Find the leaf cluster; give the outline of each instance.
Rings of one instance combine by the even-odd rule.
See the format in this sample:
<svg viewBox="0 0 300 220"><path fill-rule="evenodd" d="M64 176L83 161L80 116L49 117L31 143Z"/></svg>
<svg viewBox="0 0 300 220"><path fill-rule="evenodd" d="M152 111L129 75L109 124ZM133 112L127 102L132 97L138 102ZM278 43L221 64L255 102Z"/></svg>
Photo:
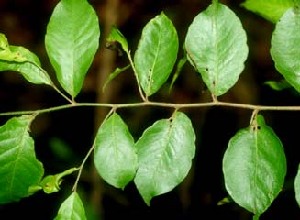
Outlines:
<svg viewBox="0 0 300 220"><path fill-rule="evenodd" d="M150 20L143 29L138 45L133 57L126 38L116 27L112 27L111 32L107 39L108 43L118 43L127 56L129 64L125 67L117 68L108 78L103 89L112 80L127 69L131 68L136 80L141 103L112 104L108 103L77 103L75 99L82 89L85 77L93 61L99 46L100 30L98 18L92 6L85 0L61 0L54 9L47 27L45 39L46 50L62 91L53 83L47 71L42 68L37 55L22 47L9 44L5 35L0 33L0 71L14 71L20 73L30 83L48 85L64 97L69 104L46 109L26 112L2 113L0 115L15 115L0 127L0 203L16 202L41 190L47 193L59 192L61 182L64 177L78 170L78 175L71 194L62 204L55 219L86 219L84 206L77 191L77 187L86 159L92 155L95 167L99 175L109 184L122 190L133 181L145 203L151 206L151 199L164 193L171 191L184 180L192 166L195 150L196 137L192 122L181 108L221 105L252 109L253 113L248 127L240 129L229 141L223 160L223 171L226 188L232 200L252 213L256 219L267 210L281 191L284 183L287 168L283 145L281 141L259 112L263 110L277 108L248 105L236 105L219 102L217 98L228 92L238 81L240 75L244 70L249 51L247 43L247 34L242 25L238 16L228 7L215 1L196 16L189 27L182 46L184 56L178 61L179 42L177 32L171 20L163 12ZM42 162L36 158L33 139L30 135L30 124L38 115L78 106L111 107L111 111L99 127L92 146L80 165L57 174L45 176ZM299 78L300 66L298 60L300 54L299 7L297 1L261 1L247 0L242 5L247 9L262 16L275 24L272 40L271 54L277 70L283 77L285 83L300 93L300 82ZM160 90L176 68L172 81L173 86L185 64L191 65L200 76L211 94L212 103L180 104L150 102L149 98ZM170 117L158 120L148 127L138 139L134 140L126 123L118 113L118 108L152 106L170 107L175 109ZM300 183L299 171L295 179L295 198L300 206ZM274 88L283 88L276 82L267 82Z"/></svg>

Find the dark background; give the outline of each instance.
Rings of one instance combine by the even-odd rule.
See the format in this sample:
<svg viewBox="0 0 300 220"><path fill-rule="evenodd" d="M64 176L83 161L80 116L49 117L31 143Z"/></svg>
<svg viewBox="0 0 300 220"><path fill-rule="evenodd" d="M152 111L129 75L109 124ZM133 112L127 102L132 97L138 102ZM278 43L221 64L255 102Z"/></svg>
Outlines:
<svg viewBox="0 0 300 220"><path fill-rule="evenodd" d="M245 220L252 219L252 215L234 203L216 205L221 200L227 196L222 173L222 158L230 138L240 129L249 125L251 111L247 110L228 108L215 107L190 109L185 112L191 119L195 128L197 149L193 167L185 180L171 192L152 199L150 208L145 205L133 184L129 184L124 191L116 189L103 182L95 172L90 160L86 165L79 186L79 193L84 202L88 219L153 219L157 218L178 219L216 219ZM132 72L121 74L109 85L104 95L101 91L105 77L117 66L124 67L128 62L126 57L104 47L104 39L111 25L117 25L128 40L131 50L135 51L142 29L149 20L163 11L173 22L179 35L181 48L188 27L196 15L207 7L212 2L205 0L163 0L159 1L147 0L90 0L98 15L101 29L101 45L88 74L82 91L76 99L77 102L98 102L127 103L139 101L137 87ZM93 142L95 130L100 124L108 109L86 107L64 110L41 115L33 122L31 134L35 141L37 156L43 163L47 174L57 173L80 164ZM270 53L270 41L274 25L240 6L241 1L219 1L230 7L239 17L247 33L250 51L246 66L237 84L226 94L220 97L220 100L229 102L268 105L299 105L299 95L290 90L278 92L271 89L264 84L265 81L282 79L274 68ZM44 38L48 21L58 0L0 0L0 32L5 34L12 45L19 45L27 48L38 55L44 69L48 71L54 81L56 80L45 50ZM268 125L272 127L283 143L288 163L288 170L285 187L269 209L261 216L261 220L287 219L292 220L300 219L300 214L293 191L293 180L296 174L300 157L298 151L299 146L298 133L300 118L299 112L269 112L262 112ZM9 72L0 74L0 112L41 109L66 103L64 99L47 86L28 84L19 74ZM68 196L76 177L71 175L64 179L61 192L50 194L38 193L19 202L0 206L0 219L38 219L53 219L58 211L60 203ZM171 93L167 93L169 82L150 100L181 103L204 102L210 101L210 96L199 76L190 65L186 64ZM143 130L157 120L170 115L169 109L151 107L142 109L121 109L117 111L127 123L130 131L136 139L142 134ZM0 121L3 125L9 117L0 117ZM182 55L180 50L178 58Z"/></svg>

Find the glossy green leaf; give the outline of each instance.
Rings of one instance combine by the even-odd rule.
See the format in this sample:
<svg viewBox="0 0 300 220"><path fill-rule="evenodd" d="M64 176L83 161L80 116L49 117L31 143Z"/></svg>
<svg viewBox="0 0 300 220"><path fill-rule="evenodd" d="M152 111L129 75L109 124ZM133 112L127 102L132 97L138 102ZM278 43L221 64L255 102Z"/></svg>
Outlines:
<svg viewBox="0 0 300 220"><path fill-rule="evenodd" d="M8 60L4 60L0 58L0 71L15 71L21 73L24 78L29 82L37 84L46 84L51 85L52 83L48 73L41 68L40 62L37 56L36 55L25 48L21 47L13 46L9 46L11 53L18 54L18 55L23 61Z"/></svg>
<svg viewBox="0 0 300 220"><path fill-rule="evenodd" d="M283 147L281 142L272 129L272 128L266 125L262 116L258 115L253 121L249 127L240 130L230 140L223 159L223 170L226 188L229 194L236 203L258 216L265 212L280 192L282 189L286 172L286 161Z"/></svg>
<svg viewBox="0 0 300 220"><path fill-rule="evenodd" d="M80 197L79 196L77 192L72 192L72 194L62 203L58 212L58 214L55 218L55 220L85 220L87 219L85 213L84 207Z"/></svg>
<svg viewBox="0 0 300 220"><path fill-rule="evenodd" d="M253 12L274 23L276 23L281 17L285 12L288 9L294 5L294 0L246 0L245 2L241 4L244 7L248 10Z"/></svg>
<svg viewBox="0 0 300 220"><path fill-rule="evenodd" d="M31 185L35 185L40 182L44 172L42 164L36 158L34 147L34 141L28 134L30 124L34 117L35 116L20 116L8 120L6 124L0 127L0 189L0 203L5 203L17 201L31 194L27 191Z"/></svg>
<svg viewBox="0 0 300 220"><path fill-rule="evenodd" d="M149 96L157 92L161 87L167 80L169 76L173 69L173 67L177 58L178 46L178 38L176 30L171 21L167 16L162 13L162 14L150 20L150 21L143 29L141 38L139 42L137 50L135 54L134 59L135 68L137 72L138 82L145 94Z"/></svg>
<svg viewBox="0 0 300 220"><path fill-rule="evenodd" d="M299 207L300 207L300 166L299 164L298 169L294 182L294 185L295 197Z"/></svg>
<svg viewBox="0 0 300 220"><path fill-rule="evenodd" d="M292 85L300 93L300 64L299 60L300 54L300 48L294 45L300 45L300 31L299 27L300 23L300 12L299 8L295 9L288 9L280 20L276 25L275 29L272 36L271 47L271 54L275 64L276 69L281 73L288 83Z"/></svg>
<svg viewBox="0 0 300 220"><path fill-rule="evenodd" d="M50 19L48 26L45 40L46 48L51 63L55 71L59 82L64 90L74 97L79 93L83 85L84 79L87 72L93 61L96 50L98 49L99 43L100 30L99 29L98 18L92 6L85 0L61 0L55 8Z"/></svg>
<svg viewBox="0 0 300 220"><path fill-rule="evenodd" d="M244 68L244 63L247 58L248 54L247 37L239 19L227 6L217 3L213 3L204 11L195 17L191 25L189 26L184 45L187 55L189 61L201 75L203 80L212 94L218 96L227 92L238 80L240 74Z"/></svg>
<svg viewBox="0 0 300 220"><path fill-rule="evenodd" d="M137 169L137 155L135 151L134 144L134 140L129 132L126 124L117 113L114 113L104 121L98 130L96 136L94 144L95 149L94 154L94 163L97 170L100 176L107 182L115 187L124 189L125 186L133 179Z"/></svg>
<svg viewBox="0 0 300 220"><path fill-rule="evenodd" d="M192 124L189 118L184 114L180 112L176 112L171 119L162 119L154 123L153 125L146 129L136 144L137 152L138 150L139 167L134 181L139 191L146 204L150 205L150 201L153 197L170 191L180 183L181 183L188 173L191 167L195 152L195 136Z"/></svg>

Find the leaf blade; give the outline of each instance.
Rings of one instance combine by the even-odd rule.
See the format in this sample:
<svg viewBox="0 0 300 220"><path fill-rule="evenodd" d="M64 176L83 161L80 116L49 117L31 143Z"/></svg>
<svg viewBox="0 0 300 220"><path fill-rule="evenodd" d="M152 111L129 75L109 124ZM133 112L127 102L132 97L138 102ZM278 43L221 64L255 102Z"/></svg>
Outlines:
<svg viewBox="0 0 300 220"><path fill-rule="evenodd" d="M84 207L80 197L79 196L77 192L72 192L70 196L61 204L59 211L56 217L55 216L55 220L66 220L64 219L73 220L85 220L87 219L85 213Z"/></svg>
<svg viewBox="0 0 300 220"><path fill-rule="evenodd" d="M53 12L47 27L47 31L45 39L46 49L52 65L56 73L58 80L65 91L74 97L79 93L83 85L84 79L87 72L92 63L94 56L99 45L100 30L98 23L98 18L92 6L85 0L63 0L58 3Z"/></svg>
<svg viewBox="0 0 300 220"><path fill-rule="evenodd" d="M166 119L162 119L154 123L153 125L146 129L142 136L135 145L138 151L139 163L139 167L134 181L139 192L148 206L153 197L170 191L184 179L191 167L192 161L195 151L195 136L192 124L188 117L184 114L180 112L176 112L171 121Z"/></svg>
<svg viewBox="0 0 300 220"><path fill-rule="evenodd" d="M149 21L147 25L143 28L142 35L138 45L138 49L136 51L134 56L134 60L135 68L137 72L138 82L141 87L147 96L149 96L157 92L166 81L171 73L177 57L178 47L178 38L176 30L171 21L167 16L162 13L161 15L157 16Z"/></svg>
<svg viewBox="0 0 300 220"><path fill-rule="evenodd" d="M286 11L281 19L277 23L272 35L271 46L271 55L273 60L275 64L275 68L282 74L286 81L290 84L295 88L297 92L300 92L300 78L299 80L300 65L298 61L298 57L300 56L300 49L294 46L300 44L300 35L299 26L300 20L299 9L290 9Z"/></svg>
<svg viewBox="0 0 300 220"><path fill-rule="evenodd" d="M106 88L107 84L111 82L114 79L121 73L127 70L128 68L129 70L130 65L128 65L122 68L118 68L118 66L114 71L110 73L107 79L105 81L102 89L103 93Z"/></svg>
<svg viewBox="0 0 300 220"><path fill-rule="evenodd" d="M286 160L281 142L272 129L272 128L266 125L261 115L257 115L257 121L249 127L239 130L235 136L230 139L228 146L223 159L223 170L226 188L228 192L235 202L249 211L259 216L269 207L282 189L286 172Z"/></svg>
<svg viewBox="0 0 300 220"><path fill-rule="evenodd" d="M111 44L117 42L121 45L122 48L128 55L129 51L128 46L128 42L126 38L124 36L117 28L118 27L113 26L110 31L109 35L106 40L108 44Z"/></svg>
<svg viewBox="0 0 300 220"><path fill-rule="evenodd" d="M8 120L6 124L0 127L0 177L1 175L0 184L1 189L0 194L0 203L5 203L17 201L24 197L28 196L30 193L28 192L30 185L36 185L41 180L44 171L41 162L36 159L34 148L34 142L28 133L28 128L34 116L20 116Z"/></svg>
<svg viewBox="0 0 300 220"><path fill-rule="evenodd" d="M211 93L216 96L219 96L227 92L238 80L240 74L244 68L244 63L248 55L247 36L238 17L226 6L218 3L213 3L204 11L197 15L191 25L189 26L187 34L185 38L184 46L189 61L201 75L203 80Z"/></svg>
<svg viewBox="0 0 300 220"><path fill-rule="evenodd" d="M133 138L129 132L126 124L117 113L115 113L105 120L100 127L97 132L94 144L95 150L94 159L94 163L97 170L99 174L105 181L114 186L122 189L133 179L136 172L137 166L137 156L134 147L134 142Z"/></svg>
<svg viewBox="0 0 300 220"><path fill-rule="evenodd" d="M42 69L40 63L39 58L33 53L27 49L22 47L13 46L9 46L11 52L14 53L18 54L22 57L23 61L21 62L17 61L17 62L13 61L3 60L0 59L0 71L14 71L18 72L29 82L37 84L44 84L51 85L52 83L50 77L47 72Z"/></svg>
<svg viewBox="0 0 300 220"><path fill-rule="evenodd" d="M261 0L248 0L241 4L241 5L247 9L248 10L253 12L274 23L275 23L280 19L287 9L288 9L294 5L294 1L292 0L267 0L269 1Z"/></svg>

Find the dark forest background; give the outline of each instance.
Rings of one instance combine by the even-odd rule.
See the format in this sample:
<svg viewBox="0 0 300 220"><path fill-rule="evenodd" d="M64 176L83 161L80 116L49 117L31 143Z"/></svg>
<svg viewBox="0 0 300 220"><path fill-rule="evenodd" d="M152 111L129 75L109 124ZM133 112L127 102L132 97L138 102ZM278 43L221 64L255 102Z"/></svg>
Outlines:
<svg viewBox="0 0 300 220"><path fill-rule="evenodd" d="M215 107L191 109L186 111L193 123L197 138L197 149L193 167L185 180L171 192L154 198L149 207L143 202L133 184L129 184L124 191L116 189L106 184L94 171L91 160L87 163L80 183L79 192L84 202L88 219L155 219L159 218L176 219L214 219L247 220L252 219L252 215L234 203L219 205L217 203L227 196L222 173L222 158L230 138L240 129L249 125L251 111L238 109ZM198 13L204 10L212 1L204 0L90 0L99 17L101 31L100 48L86 78L83 90L76 99L77 102L98 102L127 103L139 101L137 87L131 70L118 76L102 94L102 87L107 75L117 67L122 67L128 64L127 57L115 51L105 48L105 38L112 25L116 25L129 41L129 46L134 54L142 29L149 20L163 11L173 22L179 35L181 48L188 27ZM95 132L109 109L85 107L87 108L74 108L41 115L32 123L31 134L35 141L37 156L43 163L47 174L58 173L66 169L78 166L92 145ZM270 42L274 25L240 6L242 1L219 1L230 7L239 17L248 35L249 57L239 81L226 95L220 96L220 100L229 102L268 105L300 105L299 95L290 90L276 91L265 85L265 81L282 79L274 67L270 54ZM44 38L48 21L58 0L0 0L0 32L6 35L10 44L25 47L38 55L44 69L48 71L55 82L55 76L45 51ZM261 220L300 220L299 208L296 203L293 188L293 180L296 174L300 157L298 151L300 143L298 131L300 120L300 112L262 112L267 122L283 142L288 164L288 172L286 178L286 186L267 212L262 215ZM46 86L29 84L17 73L3 71L0 75L0 112L31 110L66 104L62 97ZM71 175L64 179L61 192L48 195L41 192L15 203L0 206L0 219L53 219L58 211L60 204L69 194L76 177ZM203 102L210 102L210 96L199 76L190 65L186 64L174 86L171 94L167 93L170 80L151 100L182 103ZM129 127L130 131L136 139L142 134L143 130L156 120L169 116L171 112L167 109L149 107L142 109L123 109L118 111ZM0 117L1 126L9 117ZM178 58L183 54L180 50Z"/></svg>

